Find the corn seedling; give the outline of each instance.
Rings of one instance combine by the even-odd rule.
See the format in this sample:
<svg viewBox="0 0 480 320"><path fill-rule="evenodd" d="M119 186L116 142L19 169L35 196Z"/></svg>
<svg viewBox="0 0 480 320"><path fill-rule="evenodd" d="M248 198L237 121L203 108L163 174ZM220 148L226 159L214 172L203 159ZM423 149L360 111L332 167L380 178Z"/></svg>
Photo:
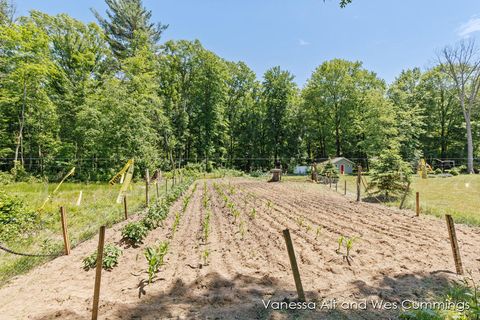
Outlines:
<svg viewBox="0 0 480 320"><path fill-rule="evenodd" d="M323 227L319 226L316 228L316 232L315 239L316 239L318 238L321 232L322 228Z"/></svg>
<svg viewBox="0 0 480 320"><path fill-rule="evenodd" d="M250 213L250 217L253 219L255 219L256 215L256 209L254 208L253 207Z"/></svg>
<svg viewBox="0 0 480 320"><path fill-rule="evenodd" d="M178 227L180 220L181 217L180 212L176 212L175 218L172 228L172 238L175 233Z"/></svg>
<svg viewBox="0 0 480 320"><path fill-rule="evenodd" d="M343 244L344 238L343 234L342 236L340 236L338 240L337 239L338 247L335 251L338 255L339 254Z"/></svg>
<svg viewBox="0 0 480 320"><path fill-rule="evenodd" d="M236 209L233 209L232 213L234 217L234 222L236 222L240 215L240 211Z"/></svg>
<svg viewBox="0 0 480 320"><path fill-rule="evenodd" d="M148 247L144 250L144 255L148 263L148 267L149 281L147 282L151 283L156 273L158 273L159 269L164 263L164 258L168 251L169 243L170 242L164 241L156 248Z"/></svg>
<svg viewBox="0 0 480 320"><path fill-rule="evenodd" d="M296 223L297 221L298 226L301 228L303 227L305 223L304 222L304 218L302 217L298 217Z"/></svg>
<svg viewBox="0 0 480 320"><path fill-rule="evenodd" d="M246 231L245 224L243 220L242 219L239 225L239 231L242 239L244 238Z"/></svg>
<svg viewBox="0 0 480 320"><path fill-rule="evenodd" d="M204 264L205 265L209 264L208 263L210 253L208 249L205 249L202 253L202 257Z"/></svg>
<svg viewBox="0 0 480 320"><path fill-rule="evenodd" d="M206 215L205 216L204 220L202 224L203 232L203 238L205 243L207 243L209 237L210 231L210 211L207 211Z"/></svg>
<svg viewBox="0 0 480 320"><path fill-rule="evenodd" d="M346 249L346 253L344 256L344 257L350 267L351 263L350 260L352 259L350 255L350 252L356 239L355 237L351 238L348 238L346 241L345 245Z"/></svg>
<svg viewBox="0 0 480 320"><path fill-rule="evenodd" d="M311 225L307 224L306 227L306 231L307 233L311 231L312 229Z"/></svg>

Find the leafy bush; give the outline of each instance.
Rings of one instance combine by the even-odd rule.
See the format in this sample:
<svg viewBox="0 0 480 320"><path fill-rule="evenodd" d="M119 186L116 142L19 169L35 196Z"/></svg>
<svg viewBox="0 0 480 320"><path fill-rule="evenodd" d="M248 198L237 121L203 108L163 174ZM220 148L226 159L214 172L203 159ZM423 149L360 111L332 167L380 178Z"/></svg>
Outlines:
<svg viewBox="0 0 480 320"><path fill-rule="evenodd" d="M121 233L124 240L132 245L137 245L142 243L144 238L146 237L148 230L144 224L145 223L139 222L130 222L123 228Z"/></svg>
<svg viewBox="0 0 480 320"><path fill-rule="evenodd" d="M261 177L263 174L264 173L260 170L254 170L256 171L252 171L250 174L251 177Z"/></svg>
<svg viewBox="0 0 480 320"><path fill-rule="evenodd" d="M367 190L375 194L384 194L386 198L393 196L397 196L405 191L405 185L410 181L410 177L412 170L410 165L402 159L397 149L385 149L380 154L380 156L372 161L371 179Z"/></svg>
<svg viewBox="0 0 480 320"><path fill-rule="evenodd" d="M164 202L161 203L153 206L152 206L148 209L146 217L142 220L143 223L148 230L152 230L158 227L165 218L167 217L169 209L168 208Z"/></svg>
<svg viewBox="0 0 480 320"><path fill-rule="evenodd" d="M11 183L14 182L14 176L11 174L7 172L0 172L0 185L6 185Z"/></svg>
<svg viewBox="0 0 480 320"><path fill-rule="evenodd" d="M122 250L114 245L112 244L107 244L104 249L103 257L102 268L106 270L110 270L114 268L114 267L118 265L118 259L122 254ZM97 256L98 252L96 251L89 256L83 259L83 268L87 271L96 267L97 261Z"/></svg>
<svg viewBox="0 0 480 320"><path fill-rule="evenodd" d="M467 166L466 165L462 165L460 166L452 169L456 169L459 173L465 174L468 174Z"/></svg>
<svg viewBox="0 0 480 320"><path fill-rule="evenodd" d="M321 171L321 175L325 177L332 178L334 179L339 177L338 175L338 171L335 165L329 160L323 167Z"/></svg>
<svg viewBox="0 0 480 320"><path fill-rule="evenodd" d="M439 175L437 174L442 174L442 172L443 174L442 169L438 168L436 170L435 168L434 174Z"/></svg>
<svg viewBox="0 0 480 320"><path fill-rule="evenodd" d="M452 303L448 308L434 309L407 310L400 315L400 319L409 320L432 320L455 319L463 320L472 319L480 319L480 289L473 279L473 275L469 272L470 277L464 279L463 283L457 283L450 287L442 301L448 301Z"/></svg>
<svg viewBox="0 0 480 320"><path fill-rule="evenodd" d="M38 217L37 213L33 210L27 207L21 199L9 195L3 191L0 191L0 240L5 241L17 236L24 232L31 230L34 227Z"/></svg>
<svg viewBox="0 0 480 320"><path fill-rule="evenodd" d="M449 172L450 174L454 176L458 176L460 173L459 169L457 168L452 168Z"/></svg>

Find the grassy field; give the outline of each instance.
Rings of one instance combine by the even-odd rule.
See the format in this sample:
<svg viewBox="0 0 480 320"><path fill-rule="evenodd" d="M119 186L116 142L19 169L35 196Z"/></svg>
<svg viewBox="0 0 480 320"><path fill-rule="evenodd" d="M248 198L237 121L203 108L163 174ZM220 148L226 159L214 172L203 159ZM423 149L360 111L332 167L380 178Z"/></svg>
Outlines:
<svg viewBox="0 0 480 320"><path fill-rule="evenodd" d="M443 217L446 214L451 214L454 218L456 222L480 226L480 175L460 175L447 178L434 178L422 179L416 176L412 179L411 192L407 198L404 207L414 210L415 206L415 193L419 191L420 195L421 212L427 214ZM356 194L356 176L342 176L338 184L338 192L344 192L344 181L347 180L347 192L350 194ZM283 180L305 181L305 177L297 177L291 176ZM399 201L385 203L394 207L399 205ZM362 185L362 197L368 197L363 187ZM366 178L368 182L368 176Z"/></svg>
<svg viewBox="0 0 480 320"><path fill-rule="evenodd" d="M63 241L59 210L59 206L64 206L67 212L68 230L72 247L96 234L100 225L111 225L122 220L124 216L123 203L117 204L116 200L120 187L119 185L111 186L105 183L101 184L64 183L52 200L48 202L41 214L41 222L36 231L32 234L18 238L5 244L12 250L25 253L63 253ZM28 183L15 183L0 187L8 193L19 197L31 208L37 209L42 205L49 194L58 184ZM49 259L45 257L23 257L10 254L0 251L0 284L14 275L20 274ZM132 184L127 196L129 213L133 214L143 208L145 204L145 185L142 183ZM153 202L156 197L156 189L153 185L150 194ZM81 190L83 195L80 207L76 205ZM160 197L165 191L164 183L159 189Z"/></svg>

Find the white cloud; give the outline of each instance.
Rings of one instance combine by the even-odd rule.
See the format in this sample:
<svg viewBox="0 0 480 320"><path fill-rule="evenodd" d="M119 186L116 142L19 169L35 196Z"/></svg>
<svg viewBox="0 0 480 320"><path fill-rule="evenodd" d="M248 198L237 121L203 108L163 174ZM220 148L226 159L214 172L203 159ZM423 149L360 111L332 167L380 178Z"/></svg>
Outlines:
<svg viewBox="0 0 480 320"><path fill-rule="evenodd" d="M459 36L464 38L469 37L472 33L479 32L480 30L480 18L472 18L466 23L462 24L458 30L458 34Z"/></svg>
<svg viewBox="0 0 480 320"><path fill-rule="evenodd" d="M302 46L306 46L310 45L310 43L302 39L299 39L299 45Z"/></svg>

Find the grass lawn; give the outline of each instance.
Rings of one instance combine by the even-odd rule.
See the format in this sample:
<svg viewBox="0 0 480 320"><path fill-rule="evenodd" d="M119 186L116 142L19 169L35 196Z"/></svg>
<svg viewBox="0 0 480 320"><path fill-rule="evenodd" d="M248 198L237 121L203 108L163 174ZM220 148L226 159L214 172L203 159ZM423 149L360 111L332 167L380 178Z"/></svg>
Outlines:
<svg viewBox="0 0 480 320"><path fill-rule="evenodd" d="M65 206L67 213L67 221L70 240L73 247L81 242L94 236L98 231L99 226L104 225L108 226L122 220L124 216L123 203L117 204L116 199L121 185L111 186L105 183L86 184L82 183L64 183L52 200L48 202L41 214L41 223L33 233L27 236L22 236L4 244L12 250L25 253L63 253L63 241L59 210L59 206ZM42 205L49 193L54 190L57 184L29 183L15 183L0 187L8 193L15 195L24 200L29 207L36 209ZM0 251L0 285L12 276L26 272L31 268L49 259L45 257L23 257L10 254ZM145 206L145 184L137 183L131 186L127 196L129 213L132 214ZM151 201L155 201L156 195L155 186L151 185ZM76 205L80 191L83 191L81 206ZM161 185L159 189L161 197L165 190L165 185Z"/></svg>
<svg viewBox="0 0 480 320"><path fill-rule="evenodd" d="M411 186L412 192L407 198L404 207L414 210L415 206L415 192L420 192L420 197L421 213L430 214L441 217L450 213L456 222L480 226L480 175L461 175L447 178L434 178L422 179L417 176L413 177ZM338 192L343 193L345 179L347 182L347 192L351 194L356 194L356 176L342 176L338 184ZM286 181L305 181L305 176L292 176L283 178ZM400 200L386 204L398 207ZM367 196L362 185L362 197Z"/></svg>

